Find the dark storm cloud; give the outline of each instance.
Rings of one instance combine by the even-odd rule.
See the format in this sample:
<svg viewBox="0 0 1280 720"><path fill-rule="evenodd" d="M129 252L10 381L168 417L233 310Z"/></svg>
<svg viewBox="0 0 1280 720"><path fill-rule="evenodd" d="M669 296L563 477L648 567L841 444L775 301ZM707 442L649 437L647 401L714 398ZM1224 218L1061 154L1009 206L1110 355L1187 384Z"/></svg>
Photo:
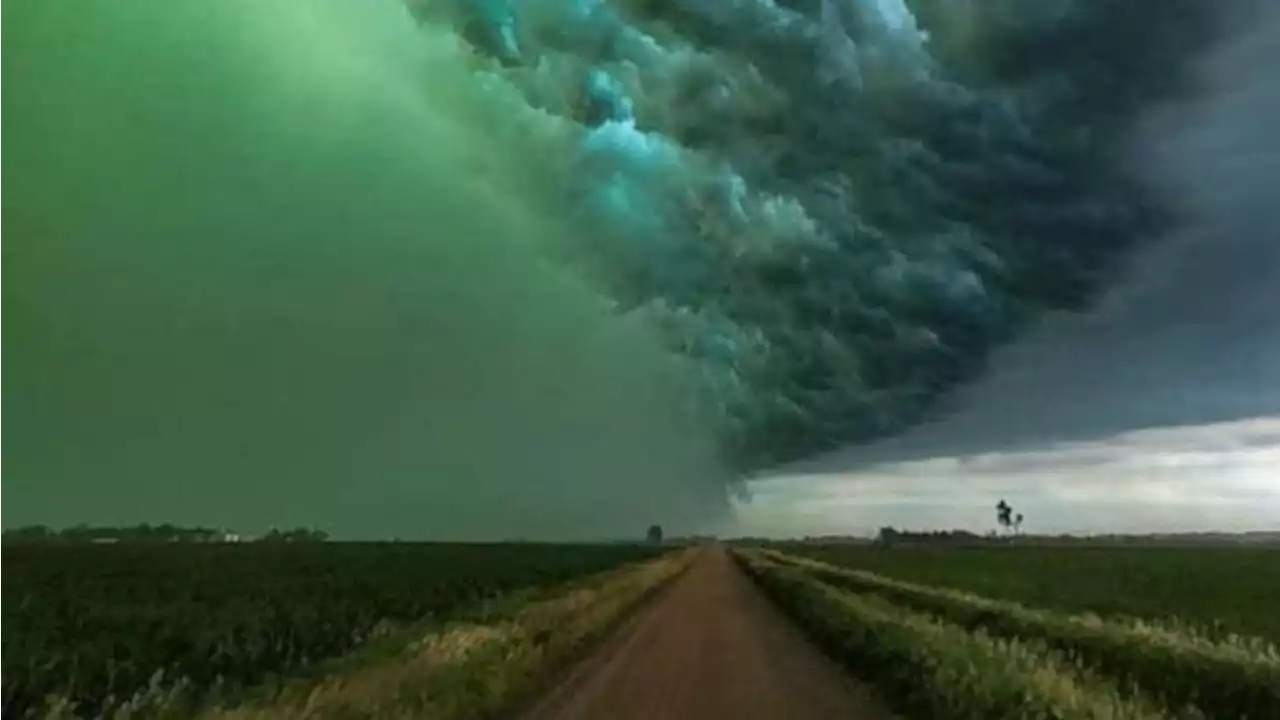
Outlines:
<svg viewBox="0 0 1280 720"><path fill-rule="evenodd" d="M1050 448L1058 442L1098 440L1136 429L1201 425L1280 415L1280 216L1274 189L1280 186L1280 86L1274 82L1274 67L1280 67L1280 8L1266 3L1223 3L1222 13L1242 13L1247 20L1232 19L1231 32L1198 65L1200 92L1192 98L1153 109L1134 132L1129 159L1178 211L1179 226L1130 258L1128 276L1086 313L1047 316L1025 339L995 353L984 378L950 397L942 417L883 443L840 451L793 466L798 472L820 467L833 472L905 460Z"/></svg>

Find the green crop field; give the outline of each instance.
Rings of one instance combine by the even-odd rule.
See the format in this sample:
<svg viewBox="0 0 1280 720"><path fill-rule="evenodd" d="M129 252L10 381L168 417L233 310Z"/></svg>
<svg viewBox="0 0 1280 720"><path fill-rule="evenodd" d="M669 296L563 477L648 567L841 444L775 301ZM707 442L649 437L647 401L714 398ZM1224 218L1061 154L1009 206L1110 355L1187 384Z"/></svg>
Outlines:
<svg viewBox="0 0 1280 720"><path fill-rule="evenodd" d="M1238 718L1280 717L1280 654L1270 634L1276 626L1266 600L1277 596L1280 553L1263 550L1143 548L1034 548L888 549L792 544L782 551L742 549L736 555L747 572L820 643L855 673L872 682L907 716L1107 718L1209 717Z"/></svg>
<svg viewBox="0 0 1280 720"><path fill-rule="evenodd" d="M1280 641L1280 548L1168 547L1014 547L960 548L901 548L885 549L845 545L812 545L796 543L783 547L785 552L906 581L951 587L993 598L1070 612L1090 612L1105 616L1121 615L1152 619L1175 619L1213 634L1238 633Z"/></svg>
<svg viewBox="0 0 1280 720"><path fill-rule="evenodd" d="M296 672L321 659L338 656L372 638L409 623L447 619L521 594L658 554L655 548L627 545L266 543L228 544L159 543L107 545L13 545L3 549L3 717L17 717L46 704L46 695L70 699L78 715L93 715L142 695L180 692L182 701L195 701L212 689L223 691L250 686L279 673Z"/></svg>

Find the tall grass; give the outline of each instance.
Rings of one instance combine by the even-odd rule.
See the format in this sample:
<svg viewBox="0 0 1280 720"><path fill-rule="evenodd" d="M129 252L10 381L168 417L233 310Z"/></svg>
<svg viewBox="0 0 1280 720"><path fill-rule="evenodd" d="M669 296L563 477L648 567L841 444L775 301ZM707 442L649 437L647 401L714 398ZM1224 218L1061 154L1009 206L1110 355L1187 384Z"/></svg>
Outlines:
<svg viewBox="0 0 1280 720"><path fill-rule="evenodd" d="M788 612L818 640L828 652L861 677L875 683L900 712L919 717L989 720L996 718L1122 719L1168 717L1168 712L1147 699L1122 692L1118 685L1081 668L1040 640L998 638L983 632L971 632L964 628L869 596L862 596L821 583L802 569L774 562L759 555L738 555L747 572ZM1178 712L1179 717L1202 717L1193 709Z"/></svg>
<svg viewBox="0 0 1280 720"><path fill-rule="evenodd" d="M1228 717L1280 717L1280 651L1261 639L1237 637L1216 639L1199 635L1193 629L1136 620L1127 622L1027 608L1015 603L993 600L950 589L920 585L778 553L768 555L804 572L816 581L878 597L902 607L927 614L970 631L980 631L991 636L1037 642L1115 680L1121 687L1133 688L1163 701L1169 707L1197 706L1209 715Z"/></svg>

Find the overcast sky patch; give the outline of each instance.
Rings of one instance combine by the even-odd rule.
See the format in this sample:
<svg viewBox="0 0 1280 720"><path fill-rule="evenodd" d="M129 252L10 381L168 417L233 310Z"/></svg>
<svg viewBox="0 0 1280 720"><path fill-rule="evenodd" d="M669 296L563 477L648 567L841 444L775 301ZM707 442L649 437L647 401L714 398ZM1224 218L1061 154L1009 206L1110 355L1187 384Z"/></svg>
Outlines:
<svg viewBox="0 0 1280 720"><path fill-rule="evenodd" d="M960 528L981 532L994 528L994 505L1003 498L1025 514L1027 531L1052 533L1149 532L1275 529L1280 517L1280 418L1261 418L1201 426L1133 431L1105 440L1048 445L1044 449L902 462L848 472L780 475L751 483L752 501L738 506L739 531L748 534L867 534L884 525L922 529Z"/></svg>

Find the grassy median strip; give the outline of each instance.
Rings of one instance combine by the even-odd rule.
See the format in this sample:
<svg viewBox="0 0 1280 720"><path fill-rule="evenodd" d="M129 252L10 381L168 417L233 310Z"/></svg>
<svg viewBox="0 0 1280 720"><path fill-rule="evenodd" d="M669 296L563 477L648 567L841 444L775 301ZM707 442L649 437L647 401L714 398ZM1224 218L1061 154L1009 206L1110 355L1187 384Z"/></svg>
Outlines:
<svg viewBox="0 0 1280 720"><path fill-rule="evenodd" d="M981 629L989 635L1039 641L1129 688L1136 688L1173 708L1194 705L1210 716L1237 718L1280 718L1280 656L1275 647L1257 638L1212 639L1166 624L1111 620L1032 609L1014 603L993 600L950 589L908 583L866 572L772 552L767 555L804 570L820 581L864 593L872 593L897 604L928 613L971 630Z"/></svg>
<svg viewBox="0 0 1280 720"><path fill-rule="evenodd" d="M907 716L981 720L997 718L1128 719L1170 717L1169 712L1140 697L1126 696L1116 685L1081 669L1040 641L992 637L891 604L879 598L858 595L821 583L802 569L781 564L757 554L738 555L745 568L767 592L830 652L860 677L873 683ZM1176 716L1190 718L1203 716L1190 708Z"/></svg>
<svg viewBox="0 0 1280 720"><path fill-rule="evenodd" d="M612 629L632 610L688 567L693 551L677 551L651 561L606 572L566 586L564 591L516 610L506 617L483 623L457 623L428 633L412 642L404 643L398 652L363 663L349 663L351 667L318 680L301 681L288 685L268 699L206 713L203 718L223 720L262 718L279 719L325 717L360 718L485 718L507 711L544 687L556 674Z"/></svg>

